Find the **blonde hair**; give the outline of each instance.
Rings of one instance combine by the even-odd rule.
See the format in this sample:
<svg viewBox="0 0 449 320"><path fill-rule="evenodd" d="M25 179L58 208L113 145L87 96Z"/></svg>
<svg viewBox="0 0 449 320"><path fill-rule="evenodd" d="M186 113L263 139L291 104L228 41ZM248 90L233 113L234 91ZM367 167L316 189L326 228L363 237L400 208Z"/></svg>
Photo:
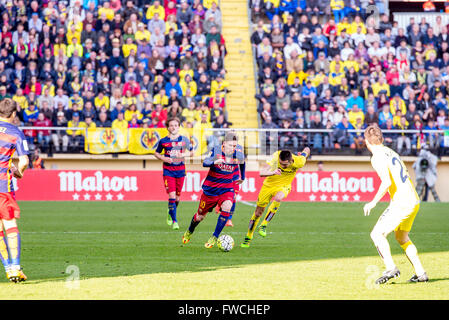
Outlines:
<svg viewBox="0 0 449 320"><path fill-rule="evenodd" d="M17 110L17 106L15 101L9 98L6 98L0 101L0 116L6 118L10 118L15 111Z"/></svg>
<svg viewBox="0 0 449 320"><path fill-rule="evenodd" d="M370 144L375 145L379 145L383 143L384 142L384 138L381 130L378 125L374 124L372 124L365 129L364 136L365 138Z"/></svg>

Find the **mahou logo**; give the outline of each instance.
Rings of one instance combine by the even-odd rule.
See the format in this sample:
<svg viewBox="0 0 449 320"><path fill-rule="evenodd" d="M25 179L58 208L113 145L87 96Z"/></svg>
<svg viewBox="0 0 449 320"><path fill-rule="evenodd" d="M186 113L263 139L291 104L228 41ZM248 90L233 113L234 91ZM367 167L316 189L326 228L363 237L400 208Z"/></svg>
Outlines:
<svg viewBox="0 0 449 320"><path fill-rule="evenodd" d="M137 176L127 176L123 177L113 176L103 176L102 171L96 171L93 175L89 176L83 177L82 172L78 171L73 172L71 171L63 171L58 174L60 181L60 192L80 192L84 191L89 192L103 192L101 191L110 192L108 191L117 192L134 192L138 191L137 180Z"/></svg>
<svg viewBox="0 0 449 320"><path fill-rule="evenodd" d="M350 178L340 177L340 172L332 172L329 177L321 177L316 173L300 173L296 175L297 185L297 192L312 192L335 193L346 192L355 193L359 192L364 193L370 193L374 191L374 179L371 177L348 177Z"/></svg>

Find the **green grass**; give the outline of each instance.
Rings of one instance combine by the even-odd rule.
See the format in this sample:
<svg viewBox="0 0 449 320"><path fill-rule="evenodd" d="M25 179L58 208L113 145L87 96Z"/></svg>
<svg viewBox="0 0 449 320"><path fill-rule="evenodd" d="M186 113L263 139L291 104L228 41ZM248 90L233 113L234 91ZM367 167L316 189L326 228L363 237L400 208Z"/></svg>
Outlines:
<svg viewBox="0 0 449 320"><path fill-rule="evenodd" d="M386 204L380 204L369 217L363 217L362 203L283 203L278 213L268 227L268 236L264 239L256 234L250 249L239 248L244 237L253 208L239 203L233 220L235 228L225 228L224 233L230 234L237 244L230 253L222 253L216 248L205 250L204 244L213 232L217 218L216 213L210 213L198 227L188 245L181 245L181 238L199 204L182 202L178 211L180 230L174 232L166 224L166 202L20 202L22 212L19 226L22 236L22 264L29 281L15 285L7 282L6 277L0 282L0 299L449 299L449 270L446 265L449 260L449 204L422 204L410 236L418 248L422 262L432 281L425 284L407 284L414 271L393 236L389 237L391 249L402 276L390 284L380 287L372 286L373 282L383 269L383 265L368 235ZM66 269L75 265L80 271L80 282L71 282Z"/></svg>

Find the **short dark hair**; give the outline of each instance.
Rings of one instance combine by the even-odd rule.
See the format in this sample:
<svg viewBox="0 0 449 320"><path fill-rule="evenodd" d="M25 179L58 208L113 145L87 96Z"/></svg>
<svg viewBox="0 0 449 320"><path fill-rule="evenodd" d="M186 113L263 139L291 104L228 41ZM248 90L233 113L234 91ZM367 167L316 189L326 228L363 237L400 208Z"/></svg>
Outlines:
<svg viewBox="0 0 449 320"><path fill-rule="evenodd" d="M166 122L166 126L168 129L170 122L174 121L178 122L178 125L181 126L181 120L177 117L171 117L173 118L169 118Z"/></svg>
<svg viewBox="0 0 449 320"><path fill-rule="evenodd" d="M9 98L6 98L1 101L0 102L0 116L6 118L10 118L13 113L16 112L17 108L16 102L13 100Z"/></svg>
<svg viewBox="0 0 449 320"><path fill-rule="evenodd" d="M289 150L281 150L279 154L279 159L282 161L288 161L292 160L292 152Z"/></svg>

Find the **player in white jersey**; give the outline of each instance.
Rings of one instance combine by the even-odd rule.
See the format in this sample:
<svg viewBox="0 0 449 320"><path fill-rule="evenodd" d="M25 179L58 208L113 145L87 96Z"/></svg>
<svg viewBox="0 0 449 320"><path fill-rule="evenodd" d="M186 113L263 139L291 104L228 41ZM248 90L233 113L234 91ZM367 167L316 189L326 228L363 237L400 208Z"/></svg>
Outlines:
<svg viewBox="0 0 449 320"><path fill-rule="evenodd" d="M376 280L377 285L385 283L392 278L398 277L400 273L392 258L387 236L394 230L396 239L405 252L405 253L415 270L415 275L408 281L415 282L424 282L428 281L428 277L419 259L415 245L411 242L409 235L414 219L419 209L419 199L406 167L396 152L383 145L384 138L381 129L376 125L371 125L366 129L364 134L367 147L372 153L371 163L381 180L381 184L373 200L364 206L364 213L366 217L369 213L383 197L388 190L391 200L389 205L379 218L371 233L371 237L378 251L386 266L386 270L380 278Z"/></svg>

